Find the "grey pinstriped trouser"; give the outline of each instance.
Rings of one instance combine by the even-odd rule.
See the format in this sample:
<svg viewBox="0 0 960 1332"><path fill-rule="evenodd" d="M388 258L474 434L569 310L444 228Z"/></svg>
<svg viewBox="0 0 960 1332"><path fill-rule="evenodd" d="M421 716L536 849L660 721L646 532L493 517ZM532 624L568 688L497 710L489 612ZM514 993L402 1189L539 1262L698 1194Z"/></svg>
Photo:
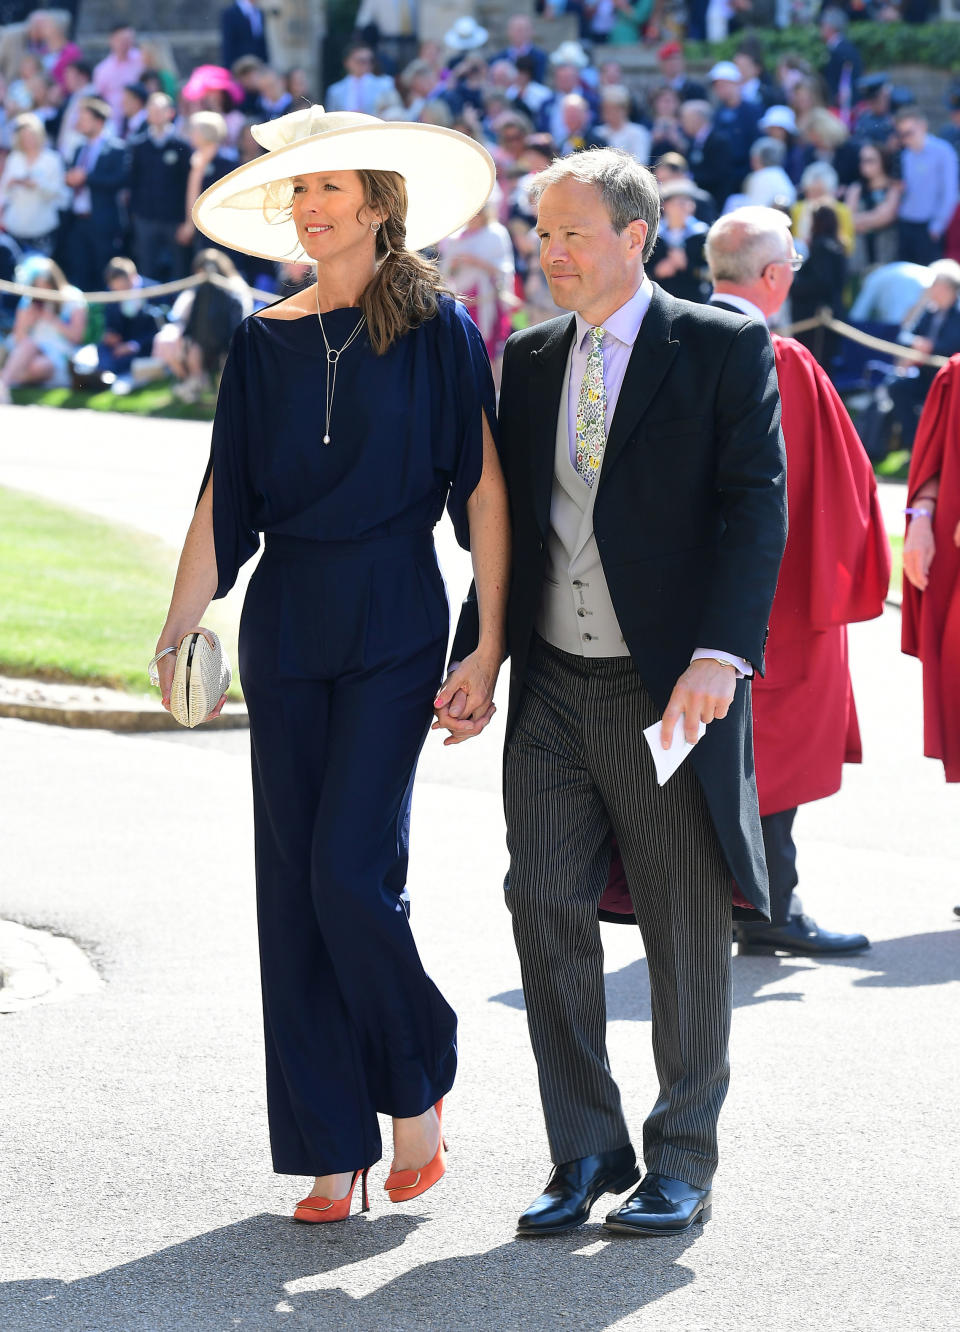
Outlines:
<svg viewBox="0 0 960 1332"><path fill-rule="evenodd" d="M643 1151L646 1169L705 1188L717 1165L717 1121L729 1081L731 883L701 789L689 761L660 789L641 731L660 717L630 657L591 659L566 654L535 638L518 718L508 744L505 762L507 833L511 862L507 900L510 907L552 1159L559 1163L623 1146L630 1138L607 1057L602 945L596 912L608 872L610 832L617 836L647 958L650 979L653 1049L661 1092L644 1126Z"/></svg>

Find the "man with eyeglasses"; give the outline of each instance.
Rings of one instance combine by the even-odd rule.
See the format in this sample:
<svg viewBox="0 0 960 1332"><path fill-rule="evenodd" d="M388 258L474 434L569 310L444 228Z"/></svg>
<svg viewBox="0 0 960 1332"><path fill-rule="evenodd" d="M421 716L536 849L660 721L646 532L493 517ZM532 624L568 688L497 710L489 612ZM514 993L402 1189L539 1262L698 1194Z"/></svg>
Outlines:
<svg viewBox="0 0 960 1332"><path fill-rule="evenodd" d="M765 855L770 882L771 924L734 922L740 952L779 952L817 957L860 952L870 947L865 935L828 932L803 912L795 891L798 881L792 829L798 806L839 790L844 762L861 762L861 744L847 656L847 623L880 616L889 583L890 555L872 467L839 396L811 353L795 339L773 336L787 456L789 535L771 615L765 677L753 681L754 747ZM787 217L773 208L745 207L723 216L707 233L706 256L714 286L713 303L765 321L782 307L802 260L796 255Z"/></svg>
<svg viewBox="0 0 960 1332"><path fill-rule="evenodd" d="M957 153L949 143L928 133L927 119L916 106L907 106L898 111L895 121L901 144L900 165L904 188L898 212L899 260L927 265L942 257L944 236L960 199Z"/></svg>

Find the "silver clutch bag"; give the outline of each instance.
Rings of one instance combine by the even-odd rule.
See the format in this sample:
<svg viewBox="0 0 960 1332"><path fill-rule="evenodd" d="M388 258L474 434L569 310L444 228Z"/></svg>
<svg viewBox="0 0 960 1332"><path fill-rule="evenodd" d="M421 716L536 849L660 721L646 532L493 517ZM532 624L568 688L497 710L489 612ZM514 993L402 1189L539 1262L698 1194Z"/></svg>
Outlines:
<svg viewBox="0 0 960 1332"><path fill-rule="evenodd" d="M218 636L208 630L213 641L213 647L202 632L192 632L184 637L177 652L170 698L170 712L181 725L192 728L205 721L229 687L232 677L229 662Z"/></svg>

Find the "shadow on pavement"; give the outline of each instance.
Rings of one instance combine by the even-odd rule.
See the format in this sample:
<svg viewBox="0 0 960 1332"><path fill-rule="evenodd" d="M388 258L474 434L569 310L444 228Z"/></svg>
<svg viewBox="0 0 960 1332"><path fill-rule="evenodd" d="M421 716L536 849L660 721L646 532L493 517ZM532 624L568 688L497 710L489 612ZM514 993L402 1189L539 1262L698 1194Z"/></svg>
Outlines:
<svg viewBox="0 0 960 1332"><path fill-rule="evenodd" d="M362 1264L400 1246L425 1218L396 1216L367 1221L357 1218L337 1227L296 1227L285 1218L262 1214L76 1282L34 1280L0 1286L0 1326L22 1332L213 1332L233 1328L255 1332L294 1327L410 1332L414 1329L545 1332L558 1326L606 1328L694 1280L694 1274L677 1260L700 1235L700 1226L688 1235L652 1241L603 1237L599 1225L587 1225L573 1234L536 1241L515 1240L486 1252L453 1257L416 1267L356 1299L339 1285L338 1271L349 1268L348 1284L363 1284Z"/></svg>
<svg viewBox="0 0 960 1332"><path fill-rule="evenodd" d="M835 959L834 965L844 964L872 974L864 975L854 981L854 986L869 988L883 987L906 988L944 985L960 979L960 930L949 926L944 930L875 942L869 951L857 957Z"/></svg>
<svg viewBox="0 0 960 1332"><path fill-rule="evenodd" d="M768 985L781 982L795 973L806 971L810 964L793 965L789 960L772 957L734 959L732 971L733 1007L743 1007L770 1002L800 1002L803 998L802 992L781 990L768 994L759 993ZM647 960L642 958L605 977L608 1021L651 1021L651 1014ZM514 989L491 997L490 1002L496 1002L523 1011L525 1007L522 990Z"/></svg>

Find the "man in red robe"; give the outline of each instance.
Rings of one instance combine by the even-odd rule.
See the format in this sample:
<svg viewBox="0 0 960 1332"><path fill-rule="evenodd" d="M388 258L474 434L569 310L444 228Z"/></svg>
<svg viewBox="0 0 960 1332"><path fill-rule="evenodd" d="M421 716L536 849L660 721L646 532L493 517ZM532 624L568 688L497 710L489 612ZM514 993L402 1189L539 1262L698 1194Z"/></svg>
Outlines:
<svg viewBox="0 0 960 1332"><path fill-rule="evenodd" d="M951 358L934 379L920 419L908 479L908 519L903 556L904 572L902 634L902 652L920 658L923 664L924 754L942 760L947 782L960 782L960 354Z"/></svg>
<svg viewBox="0 0 960 1332"><path fill-rule="evenodd" d="M791 831L798 806L834 793L841 785L843 762L861 762L862 749L849 669L846 624L882 615L890 574L890 552L870 463L835 388L809 351L794 339L773 336L787 456L789 534L771 615L765 677L753 682L754 747L764 844L771 891L771 924L735 922L740 951L781 951L808 955L845 954L870 947L865 935L825 931L803 912L797 897L796 849ZM741 208L716 222L708 237L707 254L714 285L713 302L765 320L780 310L790 288L796 260L786 218L773 208Z"/></svg>
<svg viewBox="0 0 960 1332"><path fill-rule="evenodd" d="M846 624L880 616L889 584L890 554L871 465L836 391L810 352L796 340L774 336L787 462L789 533L771 614L765 677L754 677L752 690L755 762L771 901L771 922L755 921L755 913L736 909L734 929L740 952L779 952L811 956L844 955L870 948L866 936L825 931L805 913L795 891L798 882L793 827L798 805L828 796L840 788L843 762L861 762L861 743L848 663ZM780 309L788 295L797 261L786 215L768 207L744 207L722 217L709 231L705 250L714 285L712 302L763 321ZM607 920L623 919L629 898L616 851L600 915Z"/></svg>

